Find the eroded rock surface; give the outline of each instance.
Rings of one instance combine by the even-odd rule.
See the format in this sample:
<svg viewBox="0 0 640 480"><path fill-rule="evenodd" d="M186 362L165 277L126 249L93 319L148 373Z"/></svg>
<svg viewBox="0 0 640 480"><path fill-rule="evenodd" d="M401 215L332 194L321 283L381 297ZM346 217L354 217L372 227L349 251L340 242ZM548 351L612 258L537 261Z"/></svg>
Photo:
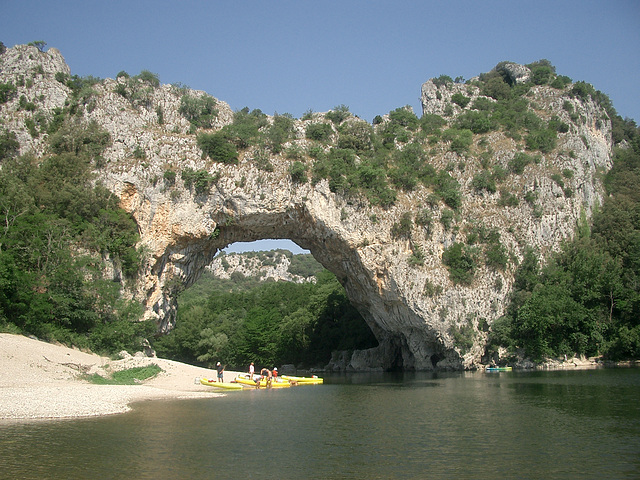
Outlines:
<svg viewBox="0 0 640 480"><path fill-rule="evenodd" d="M193 284L218 251L233 242L284 237L311 251L315 258L336 276L381 343L375 350L336 354L331 368L362 370L397 368L428 370L436 368L473 368L481 359L489 325L504 312L513 283L516 266L527 245L538 249L543 257L572 235L582 212L588 216L603 195L598 173L611 167L611 125L606 113L590 101L581 101L549 86L533 86L528 98L538 114L548 119L554 114L571 128L558 136L558 145L551 153L541 154L538 162L527 165L522 174L509 176L502 185L521 200L511 207L500 203L501 192L478 191L471 183L475 174L483 169L478 155L452 153L446 146L430 147L430 161L437 169L447 169L461 186L462 204L448 229L439 221L448 208L441 202L434 204L431 190L420 185L410 192L398 192L398 199L391 208L372 207L365 198L346 198L332 192L327 181L294 183L288 170L292 162L283 153L270 155L271 172L257 167L257 159L262 153L255 146L241 152L239 165L226 165L204 158L188 122L178 111L183 90L165 85L149 90L144 104L135 104L115 92L121 79L106 79L93 87L91 108L85 108L83 121L95 121L110 133L112 142L104 155L107 164L98 173L100 180L121 199L121 205L135 217L148 255L145 267L131 293L145 306L145 318L154 318L163 332L173 328L176 316L176 292ZM0 56L0 83L34 75L32 87L19 87L17 98L1 106L5 127L17 133L22 151L45 155L46 135L33 139L23 123L29 114L16 107L20 94L34 100L45 113L63 105L71 90L55 79L55 72L70 73L58 51L39 52L35 47L18 46ZM497 231L510 259L506 269L493 269L480 264L470 285L453 284L441 258L444 250L457 242L464 242L469 229L476 224ZM458 92L474 101L481 96L478 86L457 84L439 86L430 81L422 86L423 112L444 115L450 122L466 109L451 101ZM495 131L474 138L474 149L491 152L491 161L506 168L516 153L524 150L522 143ZM197 193L186 187L179 173L186 169L203 170L218 178L208 193ZM433 219L428 228L413 222L409 233L399 237L391 232L404 213L415 215L426 208ZM297 138L289 142L303 149L313 142L304 137L308 122L330 122L322 113L309 120L296 120ZM232 122L233 113L226 103L217 100L218 114L213 131ZM516 82L527 74L526 67L513 69ZM457 335L463 332L471 342L462 345ZM571 171L560 186L556 175ZM176 173L174 181L167 181L167 171ZM530 192L536 203L522 200ZM575 123L566 107L581 119ZM415 262L416 252L423 254L422 262Z"/></svg>

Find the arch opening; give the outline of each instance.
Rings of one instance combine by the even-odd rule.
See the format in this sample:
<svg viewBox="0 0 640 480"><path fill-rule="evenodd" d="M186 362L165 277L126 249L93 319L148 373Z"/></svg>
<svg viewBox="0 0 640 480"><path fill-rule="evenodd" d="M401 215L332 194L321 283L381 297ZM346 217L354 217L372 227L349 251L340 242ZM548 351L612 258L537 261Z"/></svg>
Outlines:
<svg viewBox="0 0 640 480"><path fill-rule="evenodd" d="M176 324L166 339L155 341L160 354L180 360L209 365L220 360L231 368L246 368L251 361L258 365L271 367L286 365L290 368L314 368L323 369L329 365L335 351L351 351L376 347L378 342L369 326L356 307L351 305L344 287L335 275L317 262L312 254L288 239L266 239L250 242L234 243L217 251L212 261L192 284L176 296Z"/></svg>

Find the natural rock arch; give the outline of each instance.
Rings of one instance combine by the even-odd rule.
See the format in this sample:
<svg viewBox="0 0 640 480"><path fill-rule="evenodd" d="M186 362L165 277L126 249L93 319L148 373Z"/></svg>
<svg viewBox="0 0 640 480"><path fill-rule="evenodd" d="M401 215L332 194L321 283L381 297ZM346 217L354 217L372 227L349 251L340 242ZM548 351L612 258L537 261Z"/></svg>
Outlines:
<svg viewBox="0 0 640 480"><path fill-rule="evenodd" d="M233 243L272 238L289 239L310 252L324 267L333 272L344 287L348 297L361 314L380 342L379 348L356 353L344 360L342 367L360 370L402 368L432 369L432 357L446 358L447 352L443 344L446 333L440 329L425 329L424 320L411 310L399 293L398 282L391 273L395 270L407 274L398 262L381 259L404 257L410 252L408 241L394 242L389 235L390 226L384 223L372 224L368 218L369 206L362 203L349 203L330 192L326 181L315 186L295 185L285 178L274 189L277 195L266 197L262 187L255 192L245 184L242 190L233 192L238 173L252 174L250 169L223 167L229 176L218 182L209 195L193 198L188 190L184 190L179 201L170 199L166 192L156 195L150 191L140 192L133 183L126 181L111 186L120 195L123 207L132 213L140 226L143 239L155 253L151 256L144 279L144 298L148 318L156 318L163 332L174 326L176 308L175 293L193 284L218 251Z"/></svg>
<svg viewBox="0 0 640 480"><path fill-rule="evenodd" d="M525 245L532 245L544 254L556 249L562 240L571 236L578 219L600 201L602 188L595 171L611 167L610 123L602 120L602 112L593 102L573 102L585 120L580 127L564 135L562 147L575 153L572 157L556 153L543 157L544 163L529 169L516 179L522 192L535 190L541 208L535 214L525 201L511 208L498 205L499 195L480 193L472 187L472 171L451 171L460 184L463 201L459 211L458 229L450 230L435 221L428 231L414 223L408 236L393 236L393 227L406 212L414 219L419 209L431 204L431 190L420 186L408 193L399 192L397 201L390 208L372 207L364 197L344 197L331 191L327 181L295 183L287 171L291 162L279 155L269 158L274 168L267 173L256 166L251 149L241 155L239 165L225 165L205 159L192 136L168 134L167 128L143 128L128 119L102 119L102 125L113 126L114 144L106 156L112 160L100 177L121 199L122 206L134 215L150 255L135 295L146 305L146 318L155 318L163 332L171 328L175 319L175 292L191 285L220 249L234 242L286 237L309 251L324 267L333 272L379 341L381 346L334 359L335 367L358 370L399 368L423 370L438 368L472 368L481 361L489 324L504 313L513 281L514 263L502 272L480 265L470 285L453 284L441 256L449 246L464 240L463 229L475 222L499 231L500 239L512 258L520 259ZM207 193L198 193L184 185L176 174L175 184L159 180L168 169L179 173L186 168L205 171L217 179ZM456 90L469 94L466 86L454 85L445 90L436 106L432 93L437 88L429 81L422 89L425 112L439 112ZM517 150L514 141L497 132L488 135L489 141L502 145L495 160L505 165ZM568 199L549 173L569 166L575 174L565 181L574 194ZM123 167L123 162L130 162L132 146L142 144L152 158ZM539 90L540 102L548 102L552 107L562 102L557 91ZM164 92L165 119L181 122L175 103L168 102ZM304 123L299 121L297 143L305 147ZM450 162L461 160L451 151L435 161ZM424 254L424 262L417 266L411 259L417 249ZM440 205L429 207L437 219L445 209ZM231 112L221 108L219 117L230 123ZM462 331L469 337L462 345L455 336ZM121 115L119 110L111 108L113 115Z"/></svg>
<svg viewBox="0 0 640 480"><path fill-rule="evenodd" d="M112 143L105 152L96 179L120 197L121 205L136 219L148 257L137 281L127 289L145 307L145 317L157 320L161 332L171 328L175 320L175 292L191 285L220 249L233 242L287 237L312 253L317 260L335 274L381 344L378 348L337 358L338 366L359 370L401 367L407 369L472 368L481 360L489 324L504 313L517 264L526 246L536 247L543 256L557 249L561 241L572 236L578 219L601 201L603 189L598 173L611 167L611 124L605 111L592 99L578 99L568 88L556 89L546 85L532 86L527 95L530 110L545 118L556 118L568 127L558 134L558 147L540 156L539 160L503 181L508 194L535 197L535 208L527 201L502 205L500 193L474 188L473 176L486 169L477 156L456 153L442 140L429 156L429 163L440 171L448 171L460 188L462 200L453 229L444 227L445 205L427 187L419 186L408 192L397 191L397 201L387 209L370 205L364 196L342 196L331 191L327 181L294 183L289 172L291 161L276 153L269 154L270 171L261 170L255 145L240 152L238 165L219 164L204 157L188 120L180 112L181 99L186 90L166 85L145 85L142 79L106 79L91 86L91 105L76 105L83 122L95 122L109 133ZM0 58L0 81L8 82L40 72L28 93L50 114L73 96L69 87L55 78L71 73L59 51L39 52L35 47L19 46L7 50ZM507 267L495 269L479 264L471 285L454 284L442 262L442 253L453 244L465 242L465 230L478 225L496 231L511 260ZM450 125L466 109L452 100L465 96L470 107L478 98L492 104L473 80L466 85L428 81L421 88L423 113L447 117ZM14 100L3 107L7 112L5 128L15 132L22 152L43 156L47 152L46 135L33 136L25 126L31 115ZM482 134L482 142L491 147L491 163L504 169L525 146L500 130ZM311 119L294 121L295 137L288 142L302 150L313 143L304 133L310 122L326 123L334 146L339 133L324 113ZM434 220L428 230L415 221L403 235L393 235L394 225L406 214L413 219L421 209L428 209ZM215 180L206 191L195 191L182 181L180 174L188 170L204 172ZM233 122L233 113L227 104L216 100L217 117L206 127L214 132ZM119 94L128 82L144 91L144 98L136 100ZM515 83L526 77L527 67L506 65ZM459 332L468 334L463 344L455 338ZM561 183L556 180L565 170L571 172ZM188 94L199 98L207 94L189 90ZM396 149L405 148L402 141L394 140ZM475 138L476 154L484 149ZM413 261L418 250L422 255L420 262ZM351 116L347 122L363 122ZM314 146L329 149L329 143Z"/></svg>

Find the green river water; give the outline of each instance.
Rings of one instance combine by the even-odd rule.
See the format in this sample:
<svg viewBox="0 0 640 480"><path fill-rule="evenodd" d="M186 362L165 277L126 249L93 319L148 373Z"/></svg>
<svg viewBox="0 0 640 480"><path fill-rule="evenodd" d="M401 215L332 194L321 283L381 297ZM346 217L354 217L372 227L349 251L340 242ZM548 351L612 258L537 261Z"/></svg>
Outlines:
<svg viewBox="0 0 640 480"><path fill-rule="evenodd" d="M605 369L583 371L363 374L326 377L325 385L296 387L291 389L234 391L211 399L143 402L128 414L76 420L0 422L0 479L10 479L326 479L640 479L640 369Z"/></svg>

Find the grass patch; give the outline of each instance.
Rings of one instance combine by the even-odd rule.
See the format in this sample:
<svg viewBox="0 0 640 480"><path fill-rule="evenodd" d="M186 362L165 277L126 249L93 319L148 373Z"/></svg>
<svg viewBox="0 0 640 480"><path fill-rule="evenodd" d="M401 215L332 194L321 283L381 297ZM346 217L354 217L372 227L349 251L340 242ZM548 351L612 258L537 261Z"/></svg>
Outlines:
<svg viewBox="0 0 640 480"><path fill-rule="evenodd" d="M153 377L163 370L156 364L152 364L145 367L137 367L115 372L112 375L110 379L97 374L87 375L86 379L91 383L101 385L133 385L141 382L142 381Z"/></svg>

